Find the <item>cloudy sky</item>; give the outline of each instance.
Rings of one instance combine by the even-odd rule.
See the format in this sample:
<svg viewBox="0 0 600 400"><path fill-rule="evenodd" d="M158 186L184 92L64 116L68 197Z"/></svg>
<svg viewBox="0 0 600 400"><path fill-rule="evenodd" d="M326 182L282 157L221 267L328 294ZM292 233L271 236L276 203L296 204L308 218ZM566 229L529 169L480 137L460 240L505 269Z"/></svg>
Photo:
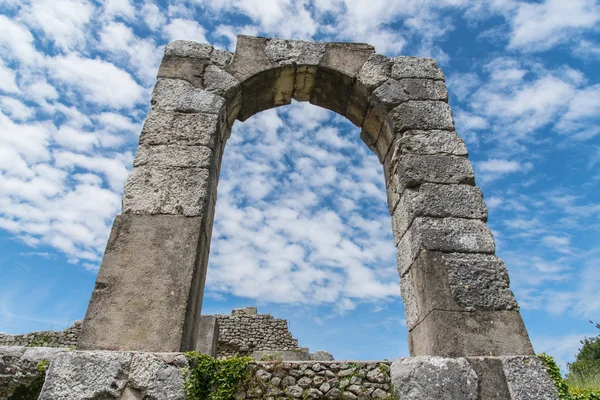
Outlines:
<svg viewBox="0 0 600 400"><path fill-rule="evenodd" d="M133 156L164 46L175 38L206 42L234 52L237 33L311 40L368 42L386 56L413 55L435 57L445 72L458 133L465 139L490 212L489 224L495 236L499 255L508 265L515 293L537 352L545 351L564 361L572 358L582 337L596 334L589 320L600 321L600 4L593 0L184 0L135 2L128 0L0 0L0 331L15 333L45 329L62 329L84 315L114 215L119 212L121 193ZM258 305L260 311L289 319L292 332L303 346L331 351L338 359L388 359L409 354L381 165L359 138L359 130L339 116L303 102L261 113L235 126L224 157L203 313L228 313L232 307Z"/></svg>

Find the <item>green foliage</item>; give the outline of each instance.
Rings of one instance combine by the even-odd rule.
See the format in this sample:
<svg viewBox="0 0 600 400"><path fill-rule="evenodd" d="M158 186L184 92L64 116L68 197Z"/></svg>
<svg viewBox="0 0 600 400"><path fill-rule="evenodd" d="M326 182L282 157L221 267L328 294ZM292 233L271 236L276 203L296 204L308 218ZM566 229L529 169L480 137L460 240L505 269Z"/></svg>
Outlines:
<svg viewBox="0 0 600 400"><path fill-rule="evenodd" d="M37 400L39 396L45 381L46 372L48 368L49 364L49 360L44 359L37 364L36 369L39 375L28 385L22 385L18 386L8 400Z"/></svg>
<svg viewBox="0 0 600 400"><path fill-rule="evenodd" d="M569 371L566 379L569 386L589 390L600 390L600 335L590 338L586 338L581 341L582 346L579 351L574 362L567 365ZM600 324L595 324L596 328L600 330Z"/></svg>
<svg viewBox="0 0 600 400"><path fill-rule="evenodd" d="M48 344L51 340L51 335L47 333L44 332L35 334L33 340L26 346L29 347L40 347L44 345L44 344Z"/></svg>
<svg viewBox="0 0 600 400"><path fill-rule="evenodd" d="M563 378L560 372L560 370L553 357L545 354L540 354L539 356L542 360L549 374L558 390L559 398L561 400L600 400L600 390L588 389L570 386Z"/></svg>
<svg viewBox="0 0 600 400"><path fill-rule="evenodd" d="M234 400L239 387L247 378L247 372L249 361L252 359L248 357L239 357L222 360L218 360L210 356L193 352L187 352L186 355L190 366L183 372L188 375L185 384L186 395L188 400Z"/></svg>

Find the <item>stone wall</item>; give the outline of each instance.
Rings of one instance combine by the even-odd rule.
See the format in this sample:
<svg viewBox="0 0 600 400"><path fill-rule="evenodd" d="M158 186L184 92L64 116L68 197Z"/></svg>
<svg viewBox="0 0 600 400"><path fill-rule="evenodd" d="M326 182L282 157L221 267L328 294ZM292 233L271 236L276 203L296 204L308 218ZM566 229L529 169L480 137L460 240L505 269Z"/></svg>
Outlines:
<svg viewBox="0 0 600 400"><path fill-rule="evenodd" d="M217 357L252 356L253 352L269 350L282 351L304 351L298 345L298 340L293 338L288 328L288 322L284 319L279 319L267 314L259 314L254 306L241 309L233 309L231 315L216 315L219 326L219 338L217 346Z"/></svg>
<svg viewBox="0 0 600 400"><path fill-rule="evenodd" d="M501 400L558 400L557 392L540 359L534 356L504 356L500 357L469 357L459 358L425 357L399 358L392 363L388 361L338 361L322 362L312 361L278 362L255 361L249 364L251 379L241 386L237 396L237 400L352 399L420 400L424 399ZM30 384L39 375L35 367L42 360L49 360L50 364L40 400L53 400L156 399L185 400L184 383L184 369L190 365L182 353L159 353L92 351L69 351L65 349L31 348L13 346L0 348L0 400L8 399L17 387Z"/></svg>
<svg viewBox="0 0 600 400"><path fill-rule="evenodd" d="M67 348L76 346L82 326L82 321L76 321L72 326L62 331L41 331L18 335L4 334L0 333L0 346L14 346L37 347L50 347Z"/></svg>

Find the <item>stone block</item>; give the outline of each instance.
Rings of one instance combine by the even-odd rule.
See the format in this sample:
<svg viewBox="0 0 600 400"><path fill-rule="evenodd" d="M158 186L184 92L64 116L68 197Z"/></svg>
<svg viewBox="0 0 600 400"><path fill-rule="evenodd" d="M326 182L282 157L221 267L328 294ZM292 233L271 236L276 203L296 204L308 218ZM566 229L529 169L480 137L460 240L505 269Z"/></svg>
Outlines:
<svg viewBox="0 0 600 400"><path fill-rule="evenodd" d="M213 51L213 47L207 44L203 43L198 43L193 41L179 40L175 40L167 45L165 48L165 57L183 57L194 58L204 60L210 60L210 57Z"/></svg>
<svg viewBox="0 0 600 400"><path fill-rule="evenodd" d="M205 69L203 75L203 88L208 91L226 99L239 95L241 91L240 82L228 73L217 66L209 65Z"/></svg>
<svg viewBox="0 0 600 400"><path fill-rule="evenodd" d="M208 169L198 168L162 168L151 166L139 166L133 168L127 178L123 196L123 214L178 214L186 216L201 216L205 215L209 201L216 191L216 178Z"/></svg>
<svg viewBox="0 0 600 400"><path fill-rule="evenodd" d="M391 59L392 69L391 73L393 79L414 78L418 78L438 80L444 80L445 78L443 72L438 68L437 63L434 59L414 57L410 56L399 56Z"/></svg>
<svg viewBox="0 0 600 400"><path fill-rule="evenodd" d="M217 345L219 338L219 328L218 321L216 316L209 316L205 315L200 317L199 322L199 326L195 350L196 352L214 357L217 357Z"/></svg>
<svg viewBox="0 0 600 400"><path fill-rule="evenodd" d="M316 73L314 86L309 102L314 105L326 108L339 114L344 115L347 108L350 94L353 86L354 78L344 74L336 70L323 67L319 67Z"/></svg>
<svg viewBox="0 0 600 400"><path fill-rule="evenodd" d="M478 378L466 359L462 358L451 359L436 357L397 358L391 365L391 379L398 396L403 400L421 400L425 399L446 400L478 400Z"/></svg>
<svg viewBox="0 0 600 400"><path fill-rule="evenodd" d="M518 306L509 285L508 273L503 262L494 255L481 254L445 253L424 250L419 255L409 270L401 279L401 291L405 304L408 330L414 328L421 320L433 310L451 310L467 312L477 310L487 311L498 310L518 310Z"/></svg>
<svg viewBox="0 0 600 400"><path fill-rule="evenodd" d="M140 138L140 144L151 145L176 144L183 144L200 146L204 146L213 149L219 137L219 133L222 129L223 121L220 120L218 114L202 113L181 113L152 110L148 114L143 126Z"/></svg>
<svg viewBox="0 0 600 400"><path fill-rule="evenodd" d="M162 59L157 76L159 78L164 78L184 80L188 82L197 88L204 89L204 72L208 61L197 58L170 56L166 56Z"/></svg>
<svg viewBox="0 0 600 400"><path fill-rule="evenodd" d="M440 81L428 79L407 78L399 80L399 84L403 87L410 100L431 100L448 102L448 93L444 81Z"/></svg>
<svg viewBox="0 0 600 400"><path fill-rule="evenodd" d="M307 352L284 350L257 350L252 353L252 359L259 361L261 360L266 361L272 360L295 361L310 361L310 354Z"/></svg>
<svg viewBox="0 0 600 400"><path fill-rule="evenodd" d="M475 185L473 170L471 165L467 158L445 155L429 155L403 154L396 158L392 157L390 169L392 171L385 185L397 192L400 197L405 189L417 186L426 183L453 184Z"/></svg>
<svg viewBox="0 0 600 400"><path fill-rule="evenodd" d="M397 106L409 100L409 97L400 83L392 79L388 79L373 91L369 107L362 126L363 130L366 130L375 141L379 140L382 126L389 112ZM382 138L387 144L386 148L381 151L387 154L387 150L393 139L395 132L391 129L389 137ZM385 157L385 154L381 157L378 153L381 162Z"/></svg>
<svg viewBox="0 0 600 400"><path fill-rule="evenodd" d="M184 359L167 363L160 355L145 353L138 353L133 355L130 367L128 387L137 390L143 399L154 399L185 400L186 396L184 390L184 375L180 366L182 362L187 366L187 360L180 355L176 356Z"/></svg>
<svg viewBox="0 0 600 400"><path fill-rule="evenodd" d="M390 127L388 128L396 134L411 130L443 130L454 131L454 123L451 111L449 105L442 101L420 101L412 100L401 104L389 112L385 122Z"/></svg>
<svg viewBox="0 0 600 400"><path fill-rule="evenodd" d="M409 332L409 347L411 356L431 356L454 357L477 356L526 355L534 355L533 350L519 311L473 311L469 312L434 310Z"/></svg>
<svg viewBox="0 0 600 400"><path fill-rule="evenodd" d="M216 161L213 152L210 148L203 146L189 146L176 144L166 145L149 145L141 144L137 149L135 158L133 163L134 167L147 166L153 166L163 168L203 168L210 169L214 167ZM190 173L194 173L193 169Z"/></svg>
<svg viewBox="0 0 600 400"><path fill-rule="evenodd" d="M355 78L362 67L374 52L374 47L370 45L361 43L330 42L326 44L325 53L321 59L320 66L329 69L337 71L351 78Z"/></svg>
<svg viewBox="0 0 600 400"><path fill-rule="evenodd" d="M237 117L238 120L243 121L257 113L274 107L275 101L274 93L275 91L275 84L280 74L279 69L271 69L259 73L248 78L242 82L242 103L240 111Z"/></svg>
<svg viewBox="0 0 600 400"><path fill-rule="evenodd" d="M271 62L276 63L281 66L286 65L292 66L293 65L307 65L318 66L320 63L326 51L326 43L322 42L311 42L296 40L284 40L277 38L268 39L265 49L265 53L267 57Z"/></svg>
<svg viewBox="0 0 600 400"><path fill-rule="evenodd" d="M493 357L468 357L467 360L475 372L478 378L479 388L479 400L512 400L507 385L506 378L503 371L501 361L499 358Z"/></svg>
<svg viewBox="0 0 600 400"><path fill-rule="evenodd" d="M306 65L296 66L296 72L294 85L293 98L298 101L309 101L311 97L315 83L315 78L318 68L315 66Z"/></svg>
<svg viewBox="0 0 600 400"><path fill-rule="evenodd" d="M422 250L429 250L449 252L494 254L495 249L493 236L485 224L479 220L456 218L443 218L417 217L398 244L397 266L401 277L407 273L413 262Z"/></svg>
<svg viewBox="0 0 600 400"><path fill-rule="evenodd" d="M53 358L46 376L46 380L39 398L41 400L76 400L110 398L119 398L127 383L127 379L132 358L132 353L114 352L99 352L67 352L60 354Z"/></svg>
<svg viewBox="0 0 600 400"><path fill-rule="evenodd" d="M159 109L165 111L172 111L186 113L209 113L221 115L225 113L225 100L221 97L205 90L196 88L190 83L186 81L178 79L168 79L160 78L153 90L151 102L153 109Z"/></svg>
<svg viewBox="0 0 600 400"><path fill-rule="evenodd" d="M394 150L391 154L390 161L394 158L396 159L404 154L441 155L467 156L468 152L463 140L454 131L432 130L428 131L418 130L411 130L403 133L402 135L398 135L394 143Z"/></svg>
<svg viewBox="0 0 600 400"><path fill-rule="evenodd" d="M424 183L418 187L404 190L401 199L392 216L392 225L396 246L416 216L441 217L454 217L487 221L487 211L481 191L478 187L467 185L447 185Z"/></svg>
<svg viewBox="0 0 600 400"><path fill-rule="evenodd" d="M201 310L203 287L196 282L202 282L206 275L206 259L209 245L205 232L206 222L204 218L167 215L117 215L108 242L101 266L88 308L78 344L79 349L133 350L167 352L190 350L194 348L197 329L194 325L195 309Z"/></svg>
<svg viewBox="0 0 600 400"><path fill-rule="evenodd" d="M242 83L252 76L268 70L276 68L277 64L269 60L265 52L265 49L269 40L265 38L242 35L238 35L235 54L232 61L225 69L230 74L235 78Z"/></svg>
<svg viewBox="0 0 600 400"><path fill-rule="evenodd" d="M511 400L558 400L559 398L557 390L540 358L535 356L529 357L522 356L518 357L505 357L500 357L504 373L511 396Z"/></svg>
<svg viewBox="0 0 600 400"><path fill-rule="evenodd" d="M286 65L277 70L277 73L275 77L273 99L273 106L275 107L290 104L294 90L296 68L290 65Z"/></svg>

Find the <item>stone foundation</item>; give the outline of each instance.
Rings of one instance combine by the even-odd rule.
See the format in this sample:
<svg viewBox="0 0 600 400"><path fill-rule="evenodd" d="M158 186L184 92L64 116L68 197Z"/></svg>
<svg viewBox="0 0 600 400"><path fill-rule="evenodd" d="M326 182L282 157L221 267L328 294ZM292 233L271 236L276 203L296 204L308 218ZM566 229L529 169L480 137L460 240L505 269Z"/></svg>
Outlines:
<svg viewBox="0 0 600 400"><path fill-rule="evenodd" d="M50 347L67 348L76 346L78 341L80 332L82 327L82 321L76 321L72 326L62 331L41 331L18 335L4 334L0 333L0 346L15 346L38 347Z"/></svg>
<svg viewBox="0 0 600 400"><path fill-rule="evenodd" d="M557 392L540 359L534 356L506 356L502 357L474 357L458 358L424 357L400 358L393 361L307 361L303 362L255 361L249 365L250 378L238 393L237 400L252 399L278 400L307 399L321 399L484 400L558 400ZM0 347L0 399L7 399L19 385L27 385L38 376L36 365L43 359L51 360L40 399L52 400L157 399L185 399L184 386L185 379L184 372L189 363L182 353L153 353L98 351L70 351L62 349L12 347Z"/></svg>

